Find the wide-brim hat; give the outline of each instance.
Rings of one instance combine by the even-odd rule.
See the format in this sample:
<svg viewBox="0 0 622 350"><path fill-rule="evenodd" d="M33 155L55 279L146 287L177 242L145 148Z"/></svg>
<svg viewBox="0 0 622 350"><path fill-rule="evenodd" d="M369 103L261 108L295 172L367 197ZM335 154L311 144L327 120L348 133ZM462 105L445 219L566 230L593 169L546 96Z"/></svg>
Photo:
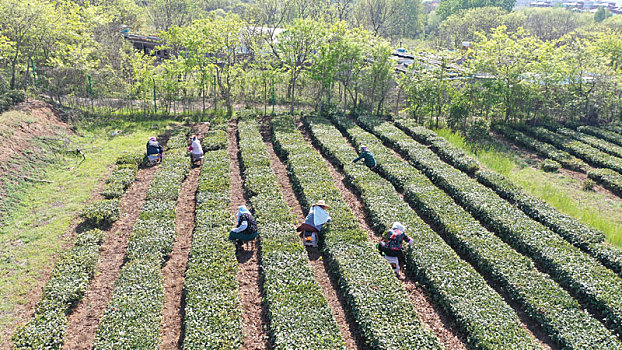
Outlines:
<svg viewBox="0 0 622 350"><path fill-rule="evenodd" d="M324 200L319 200L313 205L316 206L320 206L324 208L329 208L331 207L327 205Z"/></svg>

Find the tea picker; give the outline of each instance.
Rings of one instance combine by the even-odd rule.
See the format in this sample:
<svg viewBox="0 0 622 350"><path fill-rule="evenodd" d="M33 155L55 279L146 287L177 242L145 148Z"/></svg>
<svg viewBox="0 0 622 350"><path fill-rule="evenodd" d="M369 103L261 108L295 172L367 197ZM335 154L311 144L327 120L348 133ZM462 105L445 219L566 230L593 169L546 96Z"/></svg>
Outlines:
<svg viewBox="0 0 622 350"><path fill-rule="evenodd" d="M400 222L394 222L391 228L383 238L384 240L377 244L377 247L381 254L389 263L396 274L399 275L400 271L400 263L402 263L404 259L402 247L404 241L411 245L414 241L405 234L405 228Z"/></svg>
<svg viewBox="0 0 622 350"><path fill-rule="evenodd" d="M310 209L308 214L305 219L304 223L297 227L297 231L300 232L305 246L318 247L318 236L321 231L322 225L331 221L330 214L326 211L329 207L324 200L318 200Z"/></svg>

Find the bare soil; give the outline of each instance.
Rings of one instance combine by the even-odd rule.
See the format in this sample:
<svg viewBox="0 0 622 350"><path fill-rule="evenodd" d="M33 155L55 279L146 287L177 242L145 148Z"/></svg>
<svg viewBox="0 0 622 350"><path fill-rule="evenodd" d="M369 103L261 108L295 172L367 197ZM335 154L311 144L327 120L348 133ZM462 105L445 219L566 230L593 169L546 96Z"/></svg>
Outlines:
<svg viewBox="0 0 622 350"><path fill-rule="evenodd" d="M236 256L239 264L238 269L239 295L243 310L243 339L242 350L263 350L269 348L268 323L267 312L262 301L263 289L262 274L259 262L259 248L255 239L237 251ZM231 160L231 202L230 211L234 216L240 205L246 205L246 200L243 188L244 183L241 174L237 133L237 124L236 120L231 120L228 129L228 146L227 151Z"/></svg>
<svg viewBox="0 0 622 350"><path fill-rule="evenodd" d="M339 291L337 280L333 275L329 274L330 268L318 248L306 247L307 252L309 259L315 278L320 285L323 294L326 298L336 320L342 335L346 343L347 349L367 349L364 340L359 333L351 313L347 309L347 302L345 298ZM271 168L276 174L280 189L283 194L286 201L297 217L299 222L303 221L305 216L302 208L291 185L286 166L278 157L275 152L270 138L271 132L269 126L268 121L264 121L262 128L262 135L267 149L270 156Z"/></svg>
<svg viewBox="0 0 622 350"><path fill-rule="evenodd" d="M426 294L425 290L416 283L409 275L401 273L399 279L403 284L408 294L411 301L414 305L417 313L427 327L433 331L445 349L450 350L467 349L465 338L458 329L455 323L442 310L439 306L432 302L432 297ZM343 200L349 203L358 221L360 226L367 234L369 240L374 243L380 242L381 238L373 233L370 219L364 209L364 205L355 192L346 185L345 176L340 172L326 158L322 157L325 163L328 167L335 183L341 194ZM321 155L321 151L314 146L309 135L303 124L298 121L298 127L306 141L309 142ZM353 147L353 155L357 151Z"/></svg>
<svg viewBox="0 0 622 350"><path fill-rule="evenodd" d="M179 349L183 341L183 289L188 258L191 246L195 219L196 194L201 166L196 166L191 169L182 186L176 208L176 239L170 256L162 270L164 282L164 296L165 300L162 313L161 341L160 350L170 350ZM195 127L198 139L202 139L209 126L208 124L200 124Z"/></svg>
<svg viewBox="0 0 622 350"><path fill-rule="evenodd" d="M119 276L126 252L129 237L140 213L149 186L158 167L154 166L138 170L135 181L121 199L120 206L121 218L113 224L111 228L105 232L105 238L100 250L100 254L96 269L96 274L82 300L68 317L68 325L63 348L68 350L83 349L91 349L95 338L95 333L113 292L114 283ZM163 146L168 139L168 134L160 139Z"/></svg>

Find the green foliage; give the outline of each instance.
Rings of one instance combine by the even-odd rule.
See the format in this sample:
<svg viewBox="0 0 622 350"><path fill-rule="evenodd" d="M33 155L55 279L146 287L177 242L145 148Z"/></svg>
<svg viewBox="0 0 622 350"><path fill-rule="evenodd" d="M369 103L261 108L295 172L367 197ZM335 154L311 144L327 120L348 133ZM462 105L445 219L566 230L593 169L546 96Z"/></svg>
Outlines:
<svg viewBox="0 0 622 350"><path fill-rule="evenodd" d="M454 320L467 337L469 344L474 347L491 349L504 347L504 344L512 344L525 349L537 347L522 329L515 313L472 267L460 258L454 250L426 224L419 217L399 195L392 184L375 173L365 169L351 165L351 158L355 148L349 145L338 130L325 119L310 117L305 120L314 139L329 159L345 172L347 181L360 193L375 232L379 235L387 229L392 221L399 221L407 227L407 234L415 240L410 249L406 249L407 267L416 277L419 282L424 284L440 305ZM370 144L355 141L356 147L365 144L371 149L380 153L378 166L386 160L389 161L380 145L372 139L366 139ZM350 131L354 125L346 119L337 118L349 137L356 138Z"/></svg>
<svg viewBox="0 0 622 350"><path fill-rule="evenodd" d="M483 142L489 138L489 134L490 126L487 120L483 118L476 117L471 119L468 126L466 130L465 136L467 140L478 142Z"/></svg>
<svg viewBox="0 0 622 350"><path fill-rule="evenodd" d="M618 133L604 129L596 127L588 126L582 126L578 128L578 131L592 135L597 136L595 137L601 138L622 147L622 135Z"/></svg>
<svg viewBox="0 0 622 350"><path fill-rule="evenodd" d="M103 232L97 229L79 233L76 238L74 247L62 254L55 266L50 279L43 288L43 294L36 308L34 317L16 331L12 339L15 349L61 349L67 323L67 315L70 311L72 306L81 300L95 272L95 267L98 260L100 246L103 241Z"/></svg>
<svg viewBox="0 0 622 350"><path fill-rule="evenodd" d="M240 152L246 191L258 222L260 233L259 237L262 255L261 264L263 273L265 294L264 299L268 312L270 336L275 349L292 349L297 348L320 349L345 349L345 344L329 306L308 264L308 258L293 225L293 216L280 191L276 176L270 167L270 160L256 122L250 121L239 121L238 128Z"/></svg>
<svg viewBox="0 0 622 350"><path fill-rule="evenodd" d="M561 164L560 163L550 159L546 159L540 163L540 167L543 171L548 172L557 172L561 168Z"/></svg>
<svg viewBox="0 0 622 350"><path fill-rule="evenodd" d="M364 131L350 120L335 118L337 123L355 145L364 143L374 148L383 160L378 171L396 187L404 191L406 201L439 228L439 232L454 249L466 256L482 274L490 277L508 291L511 297L535 320L542 324L549 334L560 346L577 349L606 347L615 348L620 345L612 334L601 325L599 321L585 314L580 305L564 289L559 286L547 275L536 270L533 261L517 252L511 247L485 228L465 210L455 203L451 197L438 188L423 174L397 157L374 136ZM478 177L485 171L477 171Z"/></svg>
<svg viewBox="0 0 622 350"><path fill-rule="evenodd" d="M130 185L135 181L138 168L133 162L129 164L120 164L113 172L107 180L104 188L101 193L105 198L109 199L116 198L120 198L125 192Z"/></svg>
<svg viewBox="0 0 622 350"><path fill-rule="evenodd" d="M594 187L596 186L596 182L593 179L589 178L585 178L582 184L582 189L585 191L594 191Z"/></svg>
<svg viewBox="0 0 622 350"><path fill-rule="evenodd" d="M304 208L308 209L315 201L322 199L329 203L332 221L322 229L323 243L323 251L340 282L340 289L347 298L361 335L375 348L438 348L439 344L432 334L425 331L421 321L410 303L403 287L393 276L386 261L381 257L360 228L349 204L343 200L326 165L319 154L304 141L291 117L280 117L272 119L273 140L276 150L282 158L286 159L291 180ZM348 162L350 167L359 168ZM352 158L353 152L347 155Z"/></svg>
<svg viewBox="0 0 622 350"><path fill-rule="evenodd" d="M487 225L515 249L537 261L539 268L548 273L561 285L570 290L579 298L587 303L588 307L612 324L612 327L618 334L622 332L622 300L618 295L622 287L622 280L612 271L606 268L594 258L581 251L541 224L532 220L519 209L506 202L490 189L485 187L454 168L444 163L428 148L415 142L394 126L388 123L370 119L359 119L364 125L385 142L393 147L430 178L434 184L446 191L457 202L467 210L476 218Z"/></svg>
<svg viewBox="0 0 622 350"><path fill-rule="evenodd" d="M554 125L551 130L568 137L570 137L585 143L601 151L617 157L622 158L622 146L617 145L617 144L600 139L600 138L579 132L574 131L570 129L564 128L558 128ZM622 140L622 137L618 139Z"/></svg>
<svg viewBox="0 0 622 350"><path fill-rule="evenodd" d="M205 153L203 167L198 181L196 217L195 229L184 284L184 334L183 349L239 349L242 342L242 309L240 304L237 278L238 264L235 254L235 247L228 238L229 226L232 217L229 212L231 183L230 174L230 159L225 149Z"/></svg>
<svg viewBox="0 0 622 350"><path fill-rule="evenodd" d="M594 180L606 188L610 190L616 194L622 197L622 175L610 169L594 169L587 172L588 177Z"/></svg>
<svg viewBox="0 0 622 350"><path fill-rule="evenodd" d="M538 153L539 154L554 161L559 162L562 166L571 170L582 172L586 172L589 166L579 159L571 155L567 152L558 150L558 149L550 144L542 142L523 133L515 130L508 126L497 123L493 125L493 129L511 141Z"/></svg>
<svg viewBox="0 0 622 350"><path fill-rule="evenodd" d="M0 95L0 113L10 109L11 107L24 101L25 101L26 97L25 93L20 90L10 90Z"/></svg>
<svg viewBox="0 0 622 350"><path fill-rule="evenodd" d="M210 130L205 136L202 141L202 145L204 152L212 151L214 150L225 149L227 146L227 134L225 130Z"/></svg>
<svg viewBox="0 0 622 350"><path fill-rule="evenodd" d="M571 138L557 134L542 127L532 127L520 124L515 127L540 140L551 144L576 156L588 163L598 167L608 168L622 173L622 163L619 158L609 155L585 143L571 139ZM582 126L580 130L585 130Z"/></svg>
<svg viewBox="0 0 622 350"><path fill-rule="evenodd" d="M152 261L137 259L124 264L119 277L115 283L112 298L99 325L93 349L154 349L158 348L160 341L161 312L164 301L164 293L163 280L159 261Z"/></svg>
<svg viewBox="0 0 622 350"><path fill-rule="evenodd" d="M145 154L143 153L125 153L123 154L117 158L116 164L121 165L127 164L134 165L138 167L139 166L144 163Z"/></svg>
<svg viewBox="0 0 622 350"><path fill-rule="evenodd" d="M119 212L120 208L118 199L106 199L96 201L89 204L83 209L80 215L89 224L101 228L107 228L119 219Z"/></svg>

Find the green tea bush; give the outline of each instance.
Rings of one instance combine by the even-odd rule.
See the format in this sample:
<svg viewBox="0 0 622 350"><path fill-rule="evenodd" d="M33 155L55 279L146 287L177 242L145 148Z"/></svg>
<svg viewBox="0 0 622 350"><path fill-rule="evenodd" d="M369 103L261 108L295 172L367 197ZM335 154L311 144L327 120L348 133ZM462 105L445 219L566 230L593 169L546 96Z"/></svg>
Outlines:
<svg viewBox="0 0 622 350"><path fill-rule="evenodd" d="M119 211L120 209L119 200L115 199L105 199L96 201L89 204L83 209L80 215L88 224L101 228L107 228L119 219Z"/></svg>
<svg viewBox="0 0 622 350"><path fill-rule="evenodd" d="M345 349L345 343L331 310L309 265L307 256L293 225L294 217L285 201L279 188L276 176L270 167L270 160L257 124L253 121L240 121L238 125L239 145L246 191L258 222L260 234L261 264L264 282L265 301L269 322L269 332L274 349Z"/></svg>
<svg viewBox="0 0 622 350"><path fill-rule="evenodd" d="M594 169L587 172L589 178L594 180L603 186L619 196L622 196L622 175L617 172L610 169Z"/></svg>
<svg viewBox="0 0 622 350"><path fill-rule="evenodd" d="M125 192L130 185L135 181L138 169L137 165L133 164L120 164L118 168L114 170L106 182L104 189L101 193L105 198L109 199L118 198L122 197Z"/></svg>
<svg viewBox="0 0 622 350"><path fill-rule="evenodd" d="M377 138L359 127L349 119L334 118L336 123L344 132L355 146L365 144L374 147L376 154L384 160L378 167L379 172L396 187L404 191L406 201L437 226L448 242L457 251L470 258L473 265L509 292L510 296L535 320L542 324L547 333L563 348L586 349L616 348L622 345L599 321L587 315L579 304L569 294L547 275L535 270L533 261L523 256L486 229L466 211L454 202L452 198L438 188L421 172L401 160Z"/></svg>
<svg viewBox="0 0 622 350"><path fill-rule="evenodd" d="M43 294L36 308L34 317L16 331L12 338L15 349L61 349L63 345L63 339L67 324L67 316L72 306L78 303L82 298L94 274L99 255L99 250L103 240L103 232L97 229L79 233L76 238L74 247L61 254L59 260L55 266L50 279L43 288Z"/></svg>
<svg viewBox="0 0 622 350"><path fill-rule="evenodd" d="M405 119L399 119L395 121L396 125L410 136L420 142L430 146L439 156L445 160L450 161L458 168L470 174L474 173L481 168L476 160L471 157L465 152L454 146L446 140L427 128L417 125L413 120Z"/></svg>
<svg viewBox="0 0 622 350"><path fill-rule="evenodd" d="M622 299L619 294L622 289L622 280L612 271L606 268L594 258L588 255L536 221L532 220L523 212L498 196L494 191L478 183L467 175L446 164L428 148L414 141L392 124L369 118L360 118L361 124L405 157L412 164L424 173L433 183L447 192L456 201L476 218L487 225L515 249L537 261L539 268L553 276L558 283L572 291L576 296L586 303L591 310L610 322L618 334L622 333Z"/></svg>
<svg viewBox="0 0 622 350"><path fill-rule="evenodd" d="M564 167L568 169L585 173L589 167L586 163L564 151L559 150L550 144L539 141L521 132L515 130L504 124L493 124L493 130L501 134L509 140L537 153L549 159L559 162Z"/></svg>
<svg viewBox="0 0 622 350"><path fill-rule="evenodd" d="M622 147L622 135L617 132L610 131L602 128L590 126L580 126L577 130L583 133L589 134L608 141Z"/></svg>
<svg viewBox="0 0 622 350"><path fill-rule="evenodd" d="M622 146L616 144L611 142L606 141L594 136L580 132L565 128L557 128L555 131L565 136L570 137L583 142L599 150L614 156L618 157L622 157Z"/></svg>
<svg viewBox="0 0 622 350"><path fill-rule="evenodd" d="M605 153L583 142L574 140L548 130L542 127L534 127L520 124L515 127L533 136L542 141L547 142L580 158L588 163L598 167L608 168L616 171L622 174L622 161L618 158ZM584 130L583 128L579 128L580 130Z"/></svg>
<svg viewBox="0 0 622 350"><path fill-rule="evenodd" d="M285 117L272 119L273 141L276 150L282 158L287 160L288 173L304 208L308 209L316 200L323 199L331 206L330 210L332 221L322 229L324 255L328 258L332 270L340 282L340 290L346 297L360 333L369 345L377 349L438 349L440 345L434 335L426 331L412 304L408 300L408 295L402 284L395 278L386 261L369 241L367 235L361 230L349 204L344 201L320 155L309 145L305 142L291 117ZM354 168L361 168L348 163Z"/></svg>
<svg viewBox="0 0 622 350"><path fill-rule="evenodd" d="M528 349L537 347L529 337L521 328L517 315L471 266L463 260L426 224L419 217L399 195L391 183L367 169L352 166L351 161L355 148L349 145L338 130L324 118L308 117L303 120L308 127L314 140L326 156L346 174L346 180L360 195L375 232L381 234L390 227L392 221L399 221L407 227L407 233L414 241L411 247L405 250L407 268L428 291L443 309L457 324L459 328L466 336L470 345L475 348L488 349L500 349L506 344L514 344L518 347ZM385 160L383 156L378 155L379 164ZM367 146L376 150L377 146L372 143ZM371 253L380 256L375 248Z"/></svg>
<svg viewBox="0 0 622 350"><path fill-rule="evenodd" d="M228 239L229 227L233 220L229 212L231 184L230 173L230 159L225 149L205 153L203 166L198 182L195 227L184 284L184 335L182 349L239 349L242 343L242 310L239 298L237 273L238 265L235 254L235 245Z"/></svg>
<svg viewBox="0 0 622 350"><path fill-rule="evenodd" d="M205 152L221 149L225 149L227 146L227 132L224 130L210 130L205 136L202 142L202 147Z"/></svg>
<svg viewBox="0 0 622 350"><path fill-rule="evenodd" d="M116 163L119 165L126 164L130 164L134 165L139 166L143 164L145 158L145 154L143 153L132 153L128 152L123 154L117 158Z"/></svg>
<svg viewBox="0 0 622 350"><path fill-rule="evenodd" d="M548 172L558 172L561 167L561 164L553 160L549 159L546 159L540 163L540 167L543 171Z"/></svg>

